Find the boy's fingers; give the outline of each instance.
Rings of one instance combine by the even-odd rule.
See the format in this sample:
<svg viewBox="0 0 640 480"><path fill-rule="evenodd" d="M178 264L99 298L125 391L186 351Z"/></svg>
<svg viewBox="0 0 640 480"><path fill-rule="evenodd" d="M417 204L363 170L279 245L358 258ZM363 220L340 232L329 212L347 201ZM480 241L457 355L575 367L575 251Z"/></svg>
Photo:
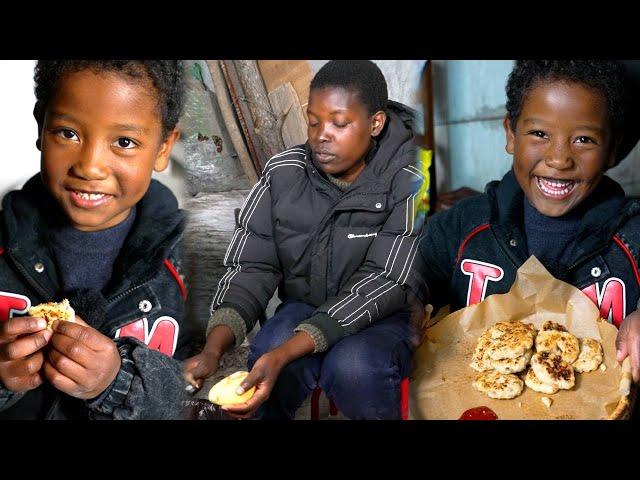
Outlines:
<svg viewBox="0 0 640 480"><path fill-rule="evenodd" d="M43 383L43 379L41 374L38 372L29 376L21 377L12 377L11 379L7 380L6 387L10 390L14 392L24 392L32 390L38 387Z"/></svg>
<svg viewBox="0 0 640 480"><path fill-rule="evenodd" d="M55 388L66 393L70 393L78 391L80 389L78 384L72 380L68 378L58 371L47 361L45 361L43 367L44 375Z"/></svg>
<svg viewBox="0 0 640 480"><path fill-rule="evenodd" d="M616 358L618 362L622 362L628 354L627 338L628 334L628 323L624 322L617 335L616 340Z"/></svg>
<svg viewBox="0 0 640 480"><path fill-rule="evenodd" d="M76 323L65 321L56 321L53 326L53 329L55 333L61 334L79 341L87 346L94 351L98 351L102 350L104 346L104 342L101 334L91 327L81 325Z"/></svg>
<svg viewBox="0 0 640 480"><path fill-rule="evenodd" d="M7 361L11 361L23 358L43 348L48 342L53 333L48 330L44 330L44 331L25 336L3 345L0 349L0 360Z"/></svg>
<svg viewBox="0 0 640 480"><path fill-rule="evenodd" d="M84 367L68 357L63 355L53 348L48 354L48 362L61 374L73 381L79 384L85 384L87 379L87 373Z"/></svg>
<svg viewBox="0 0 640 480"><path fill-rule="evenodd" d="M95 355L95 353L84 344L79 341L64 335L54 335L50 342L53 348L61 354L71 359L85 368L89 368L93 365L92 360Z"/></svg>
<svg viewBox="0 0 640 480"><path fill-rule="evenodd" d="M47 323L44 319L35 317L16 317L0 323L0 338L5 337L14 337L20 335L39 332L47 327Z"/></svg>
<svg viewBox="0 0 640 480"><path fill-rule="evenodd" d="M640 383L640 337L637 337L631 344L630 348L630 352L632 373L633 379L635 383Z"/></svg>
<svg viewBox="0 0 640 480"><path fill-rule="evenodd" d="M36 353L27 358L16 361L11 365L11 372L12 376L19 377L28 377L33 375L37 373L41 370L43 364L44 358L42 352L36 352Z"/></svg>

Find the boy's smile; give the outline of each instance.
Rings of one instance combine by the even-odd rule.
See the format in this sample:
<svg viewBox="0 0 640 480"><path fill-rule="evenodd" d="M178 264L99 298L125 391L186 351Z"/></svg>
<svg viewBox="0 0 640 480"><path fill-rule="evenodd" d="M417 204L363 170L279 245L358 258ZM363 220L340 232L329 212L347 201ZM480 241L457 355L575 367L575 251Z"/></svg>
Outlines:
<svg viewBox="0 0 640 480"><path fill-rule="evenodd" d="M516 177L530 203L545 216L557 217L566 214L583 201L597 186L605 170L615 162L612 136L606 102L600 93L578 83L559 80L537 82L527 93L514 132L507 118L504 122L507 139L506 151L514 156L513 166Z"/></svg>
<svg viewBox="0 0 640 480"><path fill-rule="evenodd" d="M49 102L39 134L38 145L41 151L41 175L47 188L60 205L75 228L87 231L101 230L112 227L126 219L131 209L146 193L154 170L161 171L166 168L172 146L178 135L176 130L163 141L160 111L154 88L149 79L135 79L113 72L95 73L89 69L64 74L58 82Z"/></svg>

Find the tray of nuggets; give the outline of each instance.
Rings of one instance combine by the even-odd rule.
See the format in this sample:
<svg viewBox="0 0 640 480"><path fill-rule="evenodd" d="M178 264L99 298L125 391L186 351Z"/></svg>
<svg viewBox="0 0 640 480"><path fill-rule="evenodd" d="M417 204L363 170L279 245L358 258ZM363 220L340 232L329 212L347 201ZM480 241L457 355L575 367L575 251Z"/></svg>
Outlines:
<svg viewBox="0 0 640 480"><path fill-rule="evenodd" d="M628 418L634 405L636 390L632 385L630 362L628 356L621 365L616 360L615 340L618 328L600 316L600 311L582 291L551 276L534 256L518 269L516 280L508 293L491 295L481 302L458 310L431 323L427 330L426 338L415 354L416 365L410 386L410 417L427 419L453 419L473 417L478 409L491 410L498 419L615 419Z"/></svg>
<svg viewBox="0 0 640 480"><path fill-rule="evenodd" d="M561 390L569 390L574 387L576 374L593 371L603 365L603 348L598 340L588 338L580 339L568 332L564 326L547 320L539 333L532 324L516 321L511 322L500 322L486 330L479 338L470 366L479 373L473 383L473 387L491 398L510 399L519 396L526 387L540 393L552 395Z"/></svg>

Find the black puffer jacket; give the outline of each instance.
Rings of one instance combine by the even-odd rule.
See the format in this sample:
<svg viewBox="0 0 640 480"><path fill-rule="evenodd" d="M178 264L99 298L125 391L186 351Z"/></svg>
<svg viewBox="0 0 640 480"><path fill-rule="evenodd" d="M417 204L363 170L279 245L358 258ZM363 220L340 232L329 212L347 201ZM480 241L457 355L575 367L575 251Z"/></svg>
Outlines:
<svg viewBox="0 0 640 480"><path fill-rule="evenodd" d="M191 355L191 342L183 321L185 287L180 275L180 259L179 246L184 228L184 216L171 192L154 179L142 200L138 203L136 220L115 263L111 281L102 292L85 292L70 300L76 311L86 322L108 337L114 338L122 359L122 367L111 387L92 402L79 400L57 391L47 383L25 394L11 392L0 383L0 418L51 418L55 419L76 418L153 419L181 418L184 387L179 360ZM47 230L60 213L55 200L46 192L38 174L28 182L22 190L11 192L4 197L0 221L0 321L25 313L28 307L46 301L60 301L62 294L53 254L47 243Z"/></svg>
<svg viewBox="0 0 640 480"><path fill-rule="evenodd" d="M372 323L406 307L408 292L421 289L421 283L415 278L412 266L422 225L416 218L419 204L418 193L423 177L416 167L416 149L413 143L413 111L400 103L390 102L387 109L388 121L378 140L377 148L358 177L344 193L323 176L313 162L308 144L297 146L271 158L264 168L261 179L250 192L240 214L237 227L224 259L228 270L221 280L212 305L212 311L222 307L234 308L244 319L247 331L251 330L278 286L280 298L302 301L318 307L313 316L305 322L321 332L328 347L345 336L358 332Z"/></svg>

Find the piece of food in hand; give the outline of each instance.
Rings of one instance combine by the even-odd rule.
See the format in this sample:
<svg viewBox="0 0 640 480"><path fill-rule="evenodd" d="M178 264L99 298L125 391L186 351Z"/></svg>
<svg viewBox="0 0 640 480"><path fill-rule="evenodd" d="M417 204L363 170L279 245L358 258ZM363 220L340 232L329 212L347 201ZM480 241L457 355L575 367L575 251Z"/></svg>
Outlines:
<svg viewBox="0 0 640 480"><path fill-rule="evenodd" d="M533 354L533 350L530 349L526 351L524 355L516 358L510 358L497 360L489 359L487 363L489 364L490 368L504 374L508 374L521 372L525 370Z"/></svg>
<svg viewBox="0 0 640 480"><path fill-rule="evenodd" d="M571 389L575 384L575 376L573 368L570 364L562 360L561 356L548 352L538 352L532 356L531 363L531 367L539 380L544 383L556 385L560 389Z"/></svg>
<svg viewBox="0 0 640 480"><path fill-rule="evenodd" d="M527 372L524 380L526 385L533 390L540 393L551 394L555 394L559 389L555 384L551 383L544 383L536 376L534 371L530 368Z"/></svg>
<svg viewBox="0 0 640 480"><path fill-rule="evenodd" d="M580 347L578 339L570 333L564 331L552 330L546 330L539 333L535 339L535 343L537 352L547 352L558 355L566 362L570 364L574 362L578 358Z"/></svg>
<svg viewBox="0 0 640 480"><path fill-rule="evenodd" d="M580 352L577 360L572 365L575 370L581 373L594 371L603 363L603 352L602 345L597 340L589 338L580 339Z"/></svg>
<svg viewBox="0 0 640 480"><path fill-rule="evenodd" d="M238 371L216 383L209 391L208 398L211 402L221 406L244 403L250 399L255 392L256 388L252 387L241 395L237 395L236 391L248 374L246 371Z"/></svg>
<svg viewBox="0 0 640 480"><path fill-rule="evenodd" d="M490 371L479 374L472 384L475 389L486 394L491 398L500 399L511 399L521 394L524 386L523 381L515 375L511 374L502 374L496 371Z"/></svg>
<svg viewBox="0 0 640 480"><path fill-rule="evenodd" d="M47 329L51 331L53 324L56 320L63 321L75 322L75 311L70 305L68 299L64 299L60 302L49 302L40 304L29 308L28 311L29 316L33 317L42 318L47 321Z"/></svg>
<svg viewBox="0 0 640 480"><path fill-rule="evenodd" d="M535 328L531 324L527 324L517 321L498 322L490 329L491 335L491 344L487 350L488 355L491 359L496 360L521 357L528 350L532 348L536 332Z"/></svg>

